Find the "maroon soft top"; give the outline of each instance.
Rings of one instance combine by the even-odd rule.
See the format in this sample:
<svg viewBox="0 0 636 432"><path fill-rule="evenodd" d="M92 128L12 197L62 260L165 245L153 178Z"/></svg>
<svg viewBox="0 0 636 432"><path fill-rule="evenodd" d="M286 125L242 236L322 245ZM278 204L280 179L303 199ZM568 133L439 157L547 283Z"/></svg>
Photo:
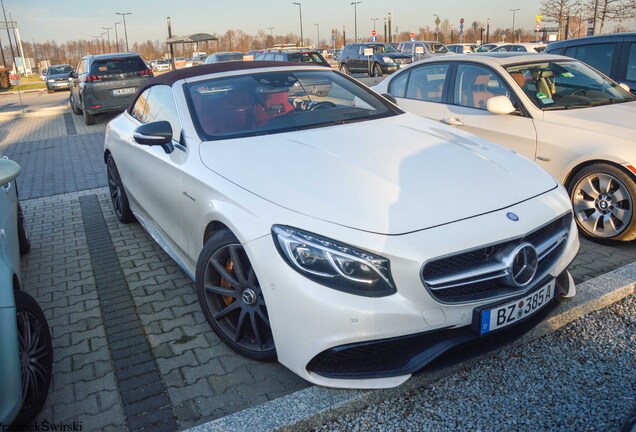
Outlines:
<svg viewBox="0 0 636 432"><path fill-rule="evenodd" d="M172 86L176 82L183 79L204 75L231 71L255 69L271 67L277 67L316 66L316 64L273 61L232 61L210 64L206 64L177 70L165 73L148 80L137 92L137 96L139 95L149 87L160 84ZM130 111L136 102L136 96L128 109Z"/></svg>

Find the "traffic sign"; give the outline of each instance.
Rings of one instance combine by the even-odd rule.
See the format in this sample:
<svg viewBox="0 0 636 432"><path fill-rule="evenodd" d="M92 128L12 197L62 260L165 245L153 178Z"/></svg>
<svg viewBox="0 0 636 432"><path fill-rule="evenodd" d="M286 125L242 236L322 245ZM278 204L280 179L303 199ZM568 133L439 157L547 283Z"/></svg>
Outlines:
<svg viewBox="0 0 636 432"><path fill-rule="evenodd" d="M377 41L377 37L376 36L372 36L372 42L376 42Z"/></svg>
<svg viewBox="0 0 636 432"><path fill-rule="evenodd" d="M334 41L336 40L336 35L334 34L332 34L331 40Z"/></svg>
<svg viewBox="0 0 636 432"><path fill-rule="evenodd" d="M540 24L536 24L536 27L535 28L536 32L539 32L541 28Z"/></svg>
<svg viewBox="0 0 636 432"><path fill-rule="evenodd" d="M413 32L410 33L410 38L413 39L415 38L415 33Z"/></svg>
<svg viewBox="0 0 636 432"><path fill-rule="evenodd" d="M373 35L371 36L376 36L377 34L377 32L374 28L371 33Z"/></svg>
<svg viewBox="0 0 636 432"><path fill-rule="evenodd" d="M437 25L435 28L435 33L438 33L439 32L439 28Z"/></svg>
<svg viewBox="0 0 636 432"><path fill-rule="evenodd" d="M20 80L20 75L18 74L9 74L10 83L13 85L15 85L19 84Z"/></svg>
<svg viewBox="0 0 636 432"><path fill-rule="evenodd" d="M437 16L435 21L434 21L437 27L438 27L441 22L441 21L438 16Z"/></svg>
<svg viewBox="0 0 636 432"><path fill-rule="evenodd" d="M460 20L460 24L463 24L464 22L464 18L461 18Z"/></svg>

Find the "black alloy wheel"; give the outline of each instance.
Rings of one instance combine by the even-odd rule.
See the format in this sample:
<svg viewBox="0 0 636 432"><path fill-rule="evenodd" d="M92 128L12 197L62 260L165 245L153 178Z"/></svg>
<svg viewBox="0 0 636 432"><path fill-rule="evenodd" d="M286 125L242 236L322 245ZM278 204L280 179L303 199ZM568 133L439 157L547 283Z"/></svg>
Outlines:
<svg viewBox="0 0 636 432"><path fill-rule="evenodd" d="M14 422L16 424L27 424L31 423L46 401L50 384L52 372L53 350L49 328L45 317L38 303L30 296L22 291L16 291L15 296L18 338L20 357L20 373L22 392L22 401L21 408Z"/></svg>
<svg viewBox="0 0 636 432"><path fill-rule="evenodd" d="M111 199L116 216L119 221L123 223L128 223L135 220L134 216L130 208L129 203L123 184L112 155L109 155L107 162L107 175L110 194Z"/></svg>
<svg viewBox="0 0 636 432"><path fill-rule="evenodd" d="M383 76L383 74L381 66L377 63L376 62L373 66L371 76L375 77L379 77Z"/></svg>
<svg viewBox="0 0 636 432"><path fill-rule="evenodd" d="M82 111L77 105L74 101L72 93L72 90L69 97L69 101L72 112L76 115L81 115L82 113Z"/></svg>
<svg viewBox="0 0 636 432"><path fill-rule="evenodd" d="M196 287L198 298L206 319L220 339L236 352L249 358L264 361L276 360L276 352L265 300L253 267L242 245L229 230L225 229L218 232L207 241L199 257L196 272Z"/></svg>
<svg viewBox="0 0 636 432"><path fill-rule="evenodd" d="M87 125L93 125L97 122L96 121L95 115L88 113L89 112L85 109L87 108L83 108L84 123Z"/></svg>
<svg viewBox="0 0 636 432"><path fill-rule="evenodd" d="M347 65L344 63L342 63L339 68L340 72L341 72L347 75L351 75L351 72Z"/></svg>

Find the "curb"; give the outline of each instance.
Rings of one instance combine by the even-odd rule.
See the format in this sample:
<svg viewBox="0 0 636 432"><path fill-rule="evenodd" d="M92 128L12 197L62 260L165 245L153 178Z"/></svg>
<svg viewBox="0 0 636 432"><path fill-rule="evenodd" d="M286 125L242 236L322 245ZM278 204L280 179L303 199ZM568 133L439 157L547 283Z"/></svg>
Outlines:
<svg viewBox="0 0 636 432"><path fill-rule="evenodd" d="M43 89L34 89L24 90L20 90L20 93L28 93L41 92L46 91L46 88L41 88ZM9 90L11 91L1 92L0 91L0 96L5 95L17 95L19 91L15 90Z"/></svg>
<svg viewBox="0 0 636 432"><path fill-rule="evenodd" d="M65 106L57 106L41 108L34 110L26 108L24 112L20 110L9 112L0 112L0 120L9 119L16 119L34 117L39 117L52 116L56 115L63 114L71 111L67 105Z"/></svg>
<svg viewBox="0 0 636 432"><path fill-rule="evenodd" d="M340 390L317 386L313 386L251 408L199 425L187 430L189 432L236 431L280 431L307 430L336 419L343 415L360 410L370 405L391 397L406 394L427 384L471 366L482 360L486 356L479 356L442 369L414 376L400 386L392 389L376 390ZM535 327L519 339L500 348L508 348L523 345L555 331L575 320L591 312L602 309L636 292L636 263L632 263L577 285L577 296L562 300L561 306ZM494 355L496 351L485 355Z"/></svg>

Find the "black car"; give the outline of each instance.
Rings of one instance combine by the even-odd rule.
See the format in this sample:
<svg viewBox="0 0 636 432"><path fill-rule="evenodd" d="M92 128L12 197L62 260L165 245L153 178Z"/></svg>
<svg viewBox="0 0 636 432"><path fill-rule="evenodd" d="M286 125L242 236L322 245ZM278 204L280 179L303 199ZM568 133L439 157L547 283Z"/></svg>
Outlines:
<svg viewBox="0 0 636 432"><path fill-rule="evenodd" d="M59 64L57 65L53 65L48 67L45 78L46 87L48 92L50 93L56 90L69 88L69 75L73 70L72 66L68 64Z"/></svg>
<svg viewBox="0 0 636 432"><path fill-rule="evenodd" d="M619 83L624 83L629 86L632 93L636 94L636 32L584 37L549 43L544 52L551 54L559 54L575 58L586 63Z"/></svg>
<svg viewBox="0 0 636 432"><path fill-rule="evenodd" d="M83 114L86 125L91 125L95 123L95 114L122 111L127 108L138 90L147 80L153 78L153 73L137 53L117 53L115 54L89 55L80 59L76 71L72 73L70 103L73 112L78 115Z"/></svg>
<svg viewBox="0 0 636 432"><path fill-rule="evenodd" d="M347 74L354 73L367 73L371 76L378 77L383 75L392 73L412 62L412 57L399 51L390 45L381 43L356 43L345 46L341 54L339 62L339 67L340 71Z"/></svg>

